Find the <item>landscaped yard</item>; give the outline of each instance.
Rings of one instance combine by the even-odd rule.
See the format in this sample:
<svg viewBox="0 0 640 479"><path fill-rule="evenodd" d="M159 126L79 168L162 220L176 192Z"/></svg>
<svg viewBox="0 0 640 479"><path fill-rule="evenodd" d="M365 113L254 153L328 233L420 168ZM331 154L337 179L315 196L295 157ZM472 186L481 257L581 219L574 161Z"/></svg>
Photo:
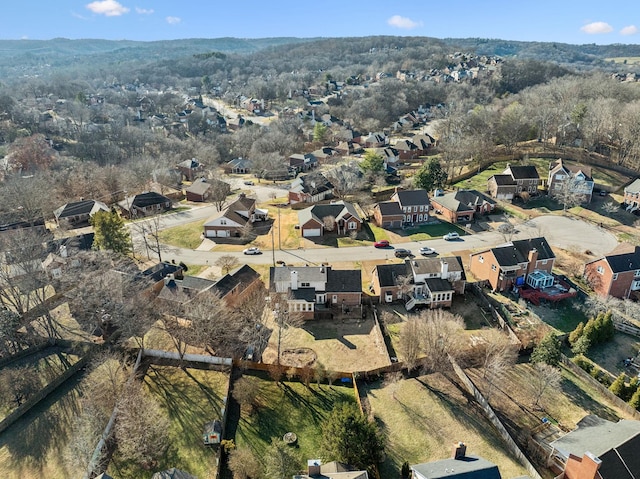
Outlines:
<svg viewBox="0 0 640 479"><path fill-rule="evenodd" d="M582 300L576 298L563 300L557 303L553 303L537 306L531 304L527 307L543 321L562 333L568 333L574 330L578 323L589 321L588 312L582 308Z"/></svg>
<svg viewBox="0 0 640 479"><path fill-rule="evenodd" d="M164 244L183 248L196 249L202 242L203 226L206 220L202 220L166 229L160 232L160 241Z"/></svg>
<svg viewBox="0 0 640 479"><path fill-rule="evenodd" d="M285 381L279 385L272 381L259 376L250 376L251 380L259 381L260 392L258 397L259 407L250 415L244 413L238 418L238 409L231 408L228 419L227 438L233 438L239 447L249 447L258 459L262 457L272 438L282 438L286 432L294 432L298 439L297 448L303 461L318 457L321 442L323 421L333 409L334 405L340 402L355 402L354 388L347 386L335 385L331 386L324 384L320 385L312 384L306 386L302 383Z"/></svg>
<svg viewBox="0 0 640 479"><path fill-rule="evenodd" d="M502 477L509 478L526 474L525 469L512 459L494 430L475 407L471 407L467 399L456 386L440 373L416 378L387 383L380 381L364 384L372 411L388 439L386 451L386 459L380 469L381 477L387 478L398 477L402 463L407 461L411 464L434 461L449 458L454 444L460 441L466 442L468 454L480 456L499 465Z"/></svg>
<svg viewBox="0 0 640 479"><path fill-rule="evenodd" d="M228 373L215 371L151 365L143 381L170 420L169 434L171 439L169 451L155 469L163 470L175 467L202 478L211 477L216 467L216 449L204 446L202 439L203 426L214 419L221 419L221 408L225 405L224 398L227 393ZM134 468L122 463L116 453L109 466L108 473L115 478L150 478L154 472Z"/></svg>

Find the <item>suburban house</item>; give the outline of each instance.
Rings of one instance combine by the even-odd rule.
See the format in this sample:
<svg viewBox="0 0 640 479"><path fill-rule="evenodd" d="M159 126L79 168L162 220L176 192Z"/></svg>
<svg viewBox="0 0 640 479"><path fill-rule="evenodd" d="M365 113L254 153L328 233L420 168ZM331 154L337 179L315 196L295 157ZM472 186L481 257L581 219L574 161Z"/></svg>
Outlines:
<svg viewBox="0 0 640 479"><path fill-rule="evenodd" d="M223 168L226 173L239 174L245 174L251 172L251 160L243 158L236 158L229 161L225 164Z"/></svg>
<svg viewBox="0 0 640 479"><path fill-rule="evenodd" d="M416 145L418 149L419 156L426 155L428 151L434 147L436 142L434 138L428 134L424 133L422 134L416 135L411 138L412 143Z"/></svg>
<svg viewBox="0 0 640 479"><path fill-rule="evenodd" d="M394 201L388 201L386 202L381 202L374 205L373 212L374 223L378 226L387 229L401 229L404 221L404 214L398 202Z"/></svg>
<svg viewBox="0 0 640 479"><path fill-rule="evenodd" d="M108 206L100 201L92 200L82 200L76 202L68 203L55 210L54 215L56 222L59 226L70 226L75 227L88 225L90 219L96 212L101 211L109 212L110 210Z"/></svg>
<svg viewBox="0 0 640 479"><path fill-rule="evenodd" d="M495 291L507 291L514 287L521 287L527 284L527 277L532 275L532 280L542 276L545 283L550 282L553 286L553 279L551 273L555 260L555 255L544 237L522 240L515 240L507 244L471 254L469 270L477 279L487 281ZM540 286L537 281L529 285L535 288ZM538 271L537 275L532 274Z"/></svg>
<svg viewBox="0 0 640 479"><path fill-rule="evenodd" d="M353 204L342 201L328 204L318 204L305 209L298 212L298 219L302 236L305 237L318 237L322 236L326 233L335 233L339 235L347 235L352 232L356 232L360 231L363 221L358 214Z"/></svg>
<svg viewBox="0 0 640 479"><path fill-rule="evenodd" d="M594 415L587 415L577 423L577 428L551 443L550 468L556 473L560 472L559 479L632 479L640 477L640 462L638 458L638 451L640 447L640 421L623 419L617 422L613 422Z"/></svg>
<svg viewBox="0 0 640 479"><path fill-rule="evenodd" d="M444 217L448 221L452 223L465 222L473 221L476 214L480 215L492 213L496 206L496 202L489 197L475 190L461 190L454 192L431 198L431 207Z"/></svg>
<svg viewBox="0 0 640 479"><path fill-rule="evenodd" d="M397 153L400 160L410 160L418 158L422 152L415 143L410 140L400 140L393 146Z"/></svg>
<svg viewBox="0 0 640 479"><path fill-rule="evenodd" d="M160 300L168 304L173 303L183 304L188 302L200 294L213 288L215 281L194 276L167 274L164 279L164 284L157 297Z"/></svg>
<svg viewBox="0 0 640 479"><path fill-rule="evenodd" d="M288 196L290 204L303 203L316 203L333 197L333 185L325 176L320 173L314 173L307 175L301 176L292 181Z"/></svg>
<svg viewBox="0 0 640 479"><path fill-rule="evenodd" d="M327 265L320 266L303 266L299 267L289 266L270 267L270 291L277 294L286 295L289 311L300 315L304 320L317 319L332 319L335 314L361 316L362 283L361 282L361 270L335 270Z"/></svg>
<svg viewBox="0 0 640 479"><path fill-rule="evenodd" d="M151 284L151 290L157 294L161 291L165 284L163 279L172 274L174 279L183 279L183 271L182 266L166 262L160 262L141 272L142 277L149 281Z"/></svg>
<svg viewBox="0 0 640 479"><path fill-rule="evenodd" d="M217 292L220 296L229 306L234 307L240 305L256 291L264 287L264 285L258 273L248 265L243 265L217 279L211 290Z"/></svg>
<svg viewBox="0 0 640 479"><path fill-rule="evenodd" d="M205 179L201 178L193 182L189 187L185 189L186 197L187 201L198 202L202 202L207 201L211 194L211 183L208 183Z"/></svg>
<svg viewBox="0 0 640 479"><path fill-rule="evenodd" d="M289 167L297 172L295 173L305 172L309 170L318 166L318 160L315 155L309 153L304 154L294 154L289 157Z"/></svg>
<svg viewBox="0 0 640 479"><path fill-rule="evenodd" d="M307 460L307 473L305 474L295 476L296 479L369 479L367 471L359 471L346 464L334 461L323 464L320 459Z"/></svg>
<svg viewBox="0 0 640 479"><path fill-rule="evenodd" d="M388 140L387 136L383 133L370 133L366 136L362 137L361 142L365 148L380 148L384 147L388 145Z"/></svg>
<svg viewBox="0 0 640 479"><path fill-rule="evenodd" d="M413 479L503 479L497 465L478 456L466 455L466 446L462 442L454 446L454 450L453 457L447 459L413 465L410 466Z"/></svg>
<svg viewBox="0 0 640 479"><path fill-rule="evenodd" d="M541 180L536 168L532 165L516 166L508 164L506 168L501 175L494 175L488 179L488 190L493 198L504 200L510 200L517 196L520 196L524 191L530 195L537 195Z"/></svg>
<svg viewBox="0 0 640 479"><path fill-rule="evenodd" d="M145 192L134 196L125 198L124 200L118 203L118 205L123 215L129 218L136 218L159 213L171 209L172 205L172 200L167 197L156 192Z"/></svg>
<svg viewBox="0 0 640 479"><path fill-rule="evenodd" d="M241 237L246 228L257 221L264 221L268 215L267 210L256 209L256 200L248 197L242 192L236 201L229 205L220 216L205 223L204 226L204 233L205 237L210 238Z"/></svg>
<svg viewBox="0 0 640 479"><path fill-rule="evenodd" d="M624 194L623 203L626 210L633 213L640 209L640 177L624 188Z"/></svg>
<svg viewBox="0 0 640 479"><path fill-rule="evenodd" d="M194 181L204 170L205 166L196 159L192 158L193 159L186 160L177 164L177 169L181 172L182 178L186 181Z"/></svg>
<svg viewBox="0 0 640 479"><path fill-rule="evenodd" d="M586 263L584 272L584 276L597 294L602 297L614 297L622 299L634 298L640 299L640 247L627 244L623 244L611 253L599 259Z"/></svg>
<svg viewBox="0 0 640 479"><path fill-rule="evenodd" d="M429 220L430 201L426 190L419 189L417 190L396 190L391 197L391 201L397 202L404 215L403 221L404 225L411 225L427 223Z"/></svg>
<svg viewBox="0 0 640 479"><path fill-rule="evenodd" d="M397 300L403 301L407 310L411 310L417 305L424 305L432 309L451 306L454 294L464 294L466 279L461 257L440 257L407 259L404 263L396 264L385 264L377 265L372 273L372 281L369 289L371 293L378 297L379 303L389 303Z"/></svg>
<svg viewBox="0 0 640 479"><path fill-rule="evenodd" d="M383 159L383 163L385 168L392 167L396 168L400 162L399 151L392 147L388 146L383 148L376 148L375 153Z"/></svg>
<svg viewBox="0 0 640 479"><path fill-rule="evenodd" d="M594 181L591 175L591 167L566 163L563 159L559 159L550 163L548 178L548 194L553 197L557 197L568 192L581 198L581 203L590 203L592 197L594 185Z"/></svg>

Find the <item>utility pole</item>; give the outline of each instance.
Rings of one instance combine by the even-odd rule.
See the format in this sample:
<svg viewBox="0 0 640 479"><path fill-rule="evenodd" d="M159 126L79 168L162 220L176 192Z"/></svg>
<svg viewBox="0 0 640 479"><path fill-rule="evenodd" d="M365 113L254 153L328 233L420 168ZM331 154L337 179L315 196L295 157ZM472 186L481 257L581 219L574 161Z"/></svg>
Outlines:
<svg viewBox="0 0 640 479"><path fill-rule="evenodd" d="M279 250L282 250L281 245L281 205L279 205L278 210L278 238Z"/></svg>
<svg viewBox="0 0 640 479"><path fill-rule="evenodd" d="M274 227L272 224L271 230L272 248L272 254L273 266L275 269L276 264L275 259L275 248L274 231Z"/></svg>

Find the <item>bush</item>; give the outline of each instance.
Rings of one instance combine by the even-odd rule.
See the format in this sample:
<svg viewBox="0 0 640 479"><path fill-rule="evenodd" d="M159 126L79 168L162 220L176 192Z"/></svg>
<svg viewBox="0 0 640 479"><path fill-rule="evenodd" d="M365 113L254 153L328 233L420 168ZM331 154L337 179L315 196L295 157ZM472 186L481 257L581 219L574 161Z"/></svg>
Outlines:
<svg viewBox="0 0 640 479"><path fill-rule="evenodd" d="M581 354L572 358L572 362L585 371L590 374L594 367L593 363Z"/></svg>

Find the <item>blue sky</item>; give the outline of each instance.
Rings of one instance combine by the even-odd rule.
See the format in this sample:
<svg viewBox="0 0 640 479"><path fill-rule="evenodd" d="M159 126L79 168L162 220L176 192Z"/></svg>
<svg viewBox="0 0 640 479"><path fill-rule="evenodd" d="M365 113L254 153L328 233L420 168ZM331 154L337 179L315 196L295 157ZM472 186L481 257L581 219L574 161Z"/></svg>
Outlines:
<svg viewBox="0 0 640 479"><path fill-rule="evenodd" d="M283 0L3 0L0 10L0 39L48 39L58 37L145 40L230 37L255 38L284 36L303 37L336 37L382 35L409 35L445 38L475 37L530 41L550 41L580 44L640 43L640 4L635 0L485 0L345 0L339 1Z"/></svg>

